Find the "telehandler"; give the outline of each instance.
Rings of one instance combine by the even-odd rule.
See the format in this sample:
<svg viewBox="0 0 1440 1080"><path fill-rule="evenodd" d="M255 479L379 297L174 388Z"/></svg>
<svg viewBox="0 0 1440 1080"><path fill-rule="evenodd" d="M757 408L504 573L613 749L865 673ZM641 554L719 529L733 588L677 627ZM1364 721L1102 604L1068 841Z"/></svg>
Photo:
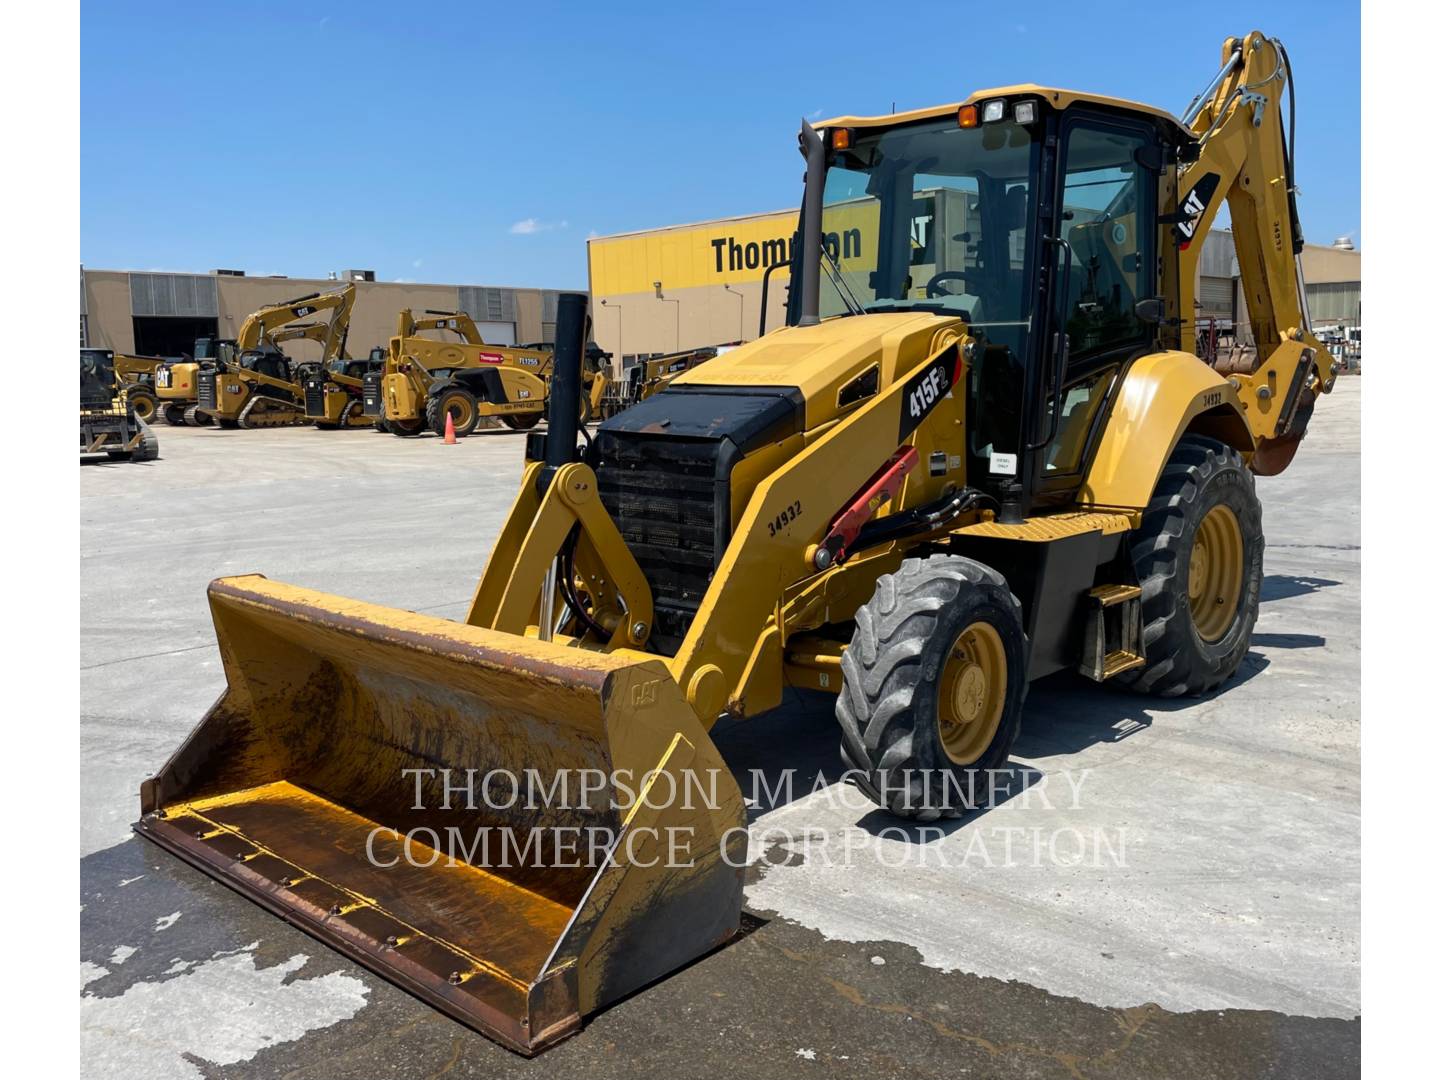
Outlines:
<svg viewBox="0 0 1440 1080"><path fill-rule="evenodd" d="M113 367L117 381L124 390L132 413L148 425L154 422L159 412L159 402L154 390L155 373L167 363L166 358L115 353L113 357Z"/></svg>
<svg viewBox="0 0 1440 1080"><path fill-rule="evenodd" d="M248 576L218 579L208 593L229 686L177 753L142 787L140 832L336 948L511 1048L530 1055L579 1029L582 1017L716 947L739 926L747 834L742 794L707 732L718 716L753 717L777 706L787 684L837 693L838 740L858 786L893 814L925 821L985 804L1018 730L1028 682L1061 668L1158 695L1200 694L1223 685L1245 655L1258 609L1264 541L1254 478L1285 469L1334 370L1305 313L1293 164L1281 100L1291 74L1282 45L1254 32L1224 41L1220 71L1179 120L1155 107L1029 84L977 92L959 104L800 126L806 177L785 325L686 373L576 444L586 298L560 297L551 427L527 436L528 465L462 624ZM1196 357L1192 315L1199 246L1227 202L1258 350L1255 370L1222 376ZM501 858L480 838L528 837L527 858ZM568 829L609 840L577 858ZM538 781L511 799L504 776Z"/></svg>
<svg viewBox="0 0 1440 1080"><path fill-rule="evenodd" d="M263 308L247 317L236 338L235 359L198 372L196 413L212 418L222 427L251 429L305 423L304 381L342 354L355 296L355 284L347 284L333 292L311 294ZM280 350L273 336L285 334L288 326L290 338L320 339L323 354L318 362L295 364ZM330 311L329 321L295 327L290 325L315 313Z"/></svg>
<svg viewBox="0 0 1440 1080"><path fill-rule="evenodd" d="M416 436L427 430L443 435L448 413L458 438L471 434L482 417L495 416L513 430L532 429L546 414L552 352L548 346L495 346L484 342L472 318L464 312L427 311L419 320L407 309L399 312L396 336L392 337L384 372L371 378L378 384L378 393L366 395L367 409L383 417L384 428L397 436ZM584 422L597 408L607 386L602 366L593 356L587 356L586 393L580 404ZM458 342L417 336L426 331L451 332L461 338Z"/></svg>

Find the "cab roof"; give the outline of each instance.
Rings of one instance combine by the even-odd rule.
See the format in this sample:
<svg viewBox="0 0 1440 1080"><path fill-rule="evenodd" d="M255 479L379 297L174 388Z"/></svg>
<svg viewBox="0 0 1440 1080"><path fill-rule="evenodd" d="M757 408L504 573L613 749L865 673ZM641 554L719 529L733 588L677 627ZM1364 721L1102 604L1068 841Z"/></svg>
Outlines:
<svg viewBox="0 0 1440 1080"><path fill-rule="evenodd" d="M1165 110L1144 104L1109 96L1030 84L1017 84L1009 86L976 91L962 101L903 112L870 117L844 116L823 120L814 125L817 129L828 127L884 127L952 115L963 105L976 104L992 98L1032 96L1045 99L1054 109L1065 109L1075 105L1092 104L1120 110L1144 114L1165 121L1178 135L1193 137L1193 133L1186 129L1174 115Z"/></svg>

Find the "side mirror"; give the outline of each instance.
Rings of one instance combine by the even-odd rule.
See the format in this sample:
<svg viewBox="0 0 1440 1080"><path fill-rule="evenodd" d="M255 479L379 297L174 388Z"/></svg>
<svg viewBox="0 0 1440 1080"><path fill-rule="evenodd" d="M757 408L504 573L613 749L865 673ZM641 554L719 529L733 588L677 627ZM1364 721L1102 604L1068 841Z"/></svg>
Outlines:
<svg viewBox="0 0 1440 1080"><path fill-rule="evenodd" d="M1134 305L1133 312L1136 318L1145 323L1152 324L1160 324L1166 317L1166 307L1164 298L1156 297L1139 299Z"/></svg>

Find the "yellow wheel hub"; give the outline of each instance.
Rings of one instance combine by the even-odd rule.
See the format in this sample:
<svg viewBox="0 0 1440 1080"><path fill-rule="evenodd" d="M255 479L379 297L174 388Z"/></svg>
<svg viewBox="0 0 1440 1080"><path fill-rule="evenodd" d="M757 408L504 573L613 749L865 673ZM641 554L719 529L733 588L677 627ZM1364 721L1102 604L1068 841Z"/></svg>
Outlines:
<svg viewBox="0 0 1440 1080"><path fill-rule="evenodd" d="M1199 636L1207 642L1218 642L1229 630L1238 612L1243 579L1244 543L1238 519L1229 506L1215 505L1201 521L1190 553L1187 588L1193 622Z"/></svg>
<svg viewBox="0 0 1440 1080"><path fill-rule="evenodd" d="M975 622L963 629L957 638L941 678L937 720L943 749L954 764L971 765L986 751L995 736L1005 705L1008 671L1004 649L998 631L988 623Z"/></svg>
<svg viewBox="0 0 1440 1080"><path fill-rule="evenodd" d="M472 412L469 402L462 397L455 396L448 403L448 410L452 416L456 427L462 428L468 425L472 418Z"/></svg>

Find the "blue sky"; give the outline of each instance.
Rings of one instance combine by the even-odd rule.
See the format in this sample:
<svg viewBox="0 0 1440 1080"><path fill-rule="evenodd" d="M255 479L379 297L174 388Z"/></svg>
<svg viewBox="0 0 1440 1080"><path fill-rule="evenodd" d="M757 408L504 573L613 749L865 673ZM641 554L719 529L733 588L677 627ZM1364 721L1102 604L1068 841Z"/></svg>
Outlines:
<svg viewBox="0 0 1440 1080"><path fill-rule="evenodd" d="M303 3L87 0L82 6L81 256L89 267L201 271L222 267L309 277L347 268L371 268L383 279L584 288L586 237L797 205L802 170L794 139L800 116L879 113L958 100L974 89L1030 81L1133 98L1180 112L1216 69L1223 37L1258 28L1286 42L1298 87L1298 177L1305 234L1315 243L1360 233L1360 16L1358 3L1296 2L1245 5L1243 18L1209 5L772 3Z"/></svg>

